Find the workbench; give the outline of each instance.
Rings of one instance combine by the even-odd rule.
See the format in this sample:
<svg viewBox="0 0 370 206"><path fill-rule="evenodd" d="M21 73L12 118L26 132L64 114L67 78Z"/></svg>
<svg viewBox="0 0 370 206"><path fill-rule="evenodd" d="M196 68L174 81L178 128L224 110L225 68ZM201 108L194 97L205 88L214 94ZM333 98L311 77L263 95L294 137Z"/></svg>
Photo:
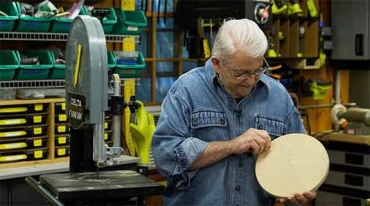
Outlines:
<svg viewBox="0 0 370 206"><path fill-rule="evenodd" d="M316 135L326 148L330 159L330 170L328 175L322 186L318 190L316 202L316 206L325 205L356 205L360 206L365 205L366 199L370 198L370 135L350 135L339 132L334 132L330 133L320 133Z"/></svg>
<svg viewBox="0 0 370 206"><path fill-rule="evenodd" d="M31 176L37 179L41 176L47 174L67 173L69 170L69 161L65 162L53 163L47 164L43 164L28 166L13 168L0 169L0 205L46 205L46 200L39 195L35 190L31 188L29 184L24 179ZM127 163L131 165L131 164L135 164L140 160L136 157L127 157ZM149 201L147 205L152 205ZM153 197L151 197L152 202Z"/></svg>

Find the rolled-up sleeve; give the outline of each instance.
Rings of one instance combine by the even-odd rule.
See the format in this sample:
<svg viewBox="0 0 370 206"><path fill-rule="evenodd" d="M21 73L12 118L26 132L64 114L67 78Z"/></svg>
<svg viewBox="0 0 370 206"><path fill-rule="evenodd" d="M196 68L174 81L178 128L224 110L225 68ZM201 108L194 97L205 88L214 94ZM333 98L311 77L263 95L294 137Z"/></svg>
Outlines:
<svg viewBox="0 0 370 206"><path fill-rule="evenodd" d="M178 188L186 189L190 185L190 180L196 173L196 171L189 172L188 168L203 152L208 143L199 139L191 137L190 132L190 117L191 111L187 103L178 95L177 95L170 90L162 104L161 114L155 131L153 135L152 144L152 151L157 169L160 173L169 178L176 179L175 183Z"/></svg>

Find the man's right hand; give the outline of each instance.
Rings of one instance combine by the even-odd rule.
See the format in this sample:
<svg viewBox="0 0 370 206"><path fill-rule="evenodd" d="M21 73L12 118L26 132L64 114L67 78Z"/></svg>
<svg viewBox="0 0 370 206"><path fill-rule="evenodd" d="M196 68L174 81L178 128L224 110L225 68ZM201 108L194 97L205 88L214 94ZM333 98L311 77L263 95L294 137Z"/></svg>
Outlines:
<svg viewBox="0 0 370 206"><path fill-rule="evenodd" d="M237 154L248 153L259 154L269 149L271 144L271 139L268 133L264 130L260 130L252 128L251 128L236 138L230 141L229 144L230 142L229 154Z"/></svg>

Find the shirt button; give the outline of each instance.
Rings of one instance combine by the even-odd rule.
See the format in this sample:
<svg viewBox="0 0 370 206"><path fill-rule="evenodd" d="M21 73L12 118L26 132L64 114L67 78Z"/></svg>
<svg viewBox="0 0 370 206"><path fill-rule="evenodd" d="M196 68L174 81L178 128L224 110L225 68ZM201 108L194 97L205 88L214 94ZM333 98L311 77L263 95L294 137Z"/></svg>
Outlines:
<svg viewBox="0 0 370 206"><path fill-rule="evenodd" d="M225 124L225 120L224 119L221 119L219 120L220 124L223 124L221 125Z"/></svg>
<svg viewBox="0 0 370 206"><path fill-rule="evenodd" d="M195 119L192 120L192 125L195 126L197 125L197 120Z"/></svg>
<svg viewBox="0 0 370 206"><path fill-rule="evenodd" d="M237 185L235 189L235 190L239 192L241 190L241 186L239 185Z"/></svg>
<svg viewBox="0 0 370 206"><path fill-rule="evenodd" d="M262 130L264 129L263 125L261 124L259 125L258 125L257 129Z"/></svg>

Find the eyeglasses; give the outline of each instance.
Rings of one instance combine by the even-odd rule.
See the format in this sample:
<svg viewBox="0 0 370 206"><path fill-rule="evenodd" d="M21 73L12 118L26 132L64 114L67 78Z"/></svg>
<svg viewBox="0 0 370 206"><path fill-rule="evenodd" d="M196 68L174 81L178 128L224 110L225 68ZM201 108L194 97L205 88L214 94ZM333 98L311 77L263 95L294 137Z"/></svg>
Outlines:
<svg viewBox="0 0 370 206"><path fill-rule="evenodd" d="M262 74L271 68L267 62L265 58L263 58L263 62L267 65L260 68L255 71L246 72L242 73L241 74L237 73L226 64L225 65L228 70L235 78L239 80L243 80L254 75L258 76Z"/></svg>

